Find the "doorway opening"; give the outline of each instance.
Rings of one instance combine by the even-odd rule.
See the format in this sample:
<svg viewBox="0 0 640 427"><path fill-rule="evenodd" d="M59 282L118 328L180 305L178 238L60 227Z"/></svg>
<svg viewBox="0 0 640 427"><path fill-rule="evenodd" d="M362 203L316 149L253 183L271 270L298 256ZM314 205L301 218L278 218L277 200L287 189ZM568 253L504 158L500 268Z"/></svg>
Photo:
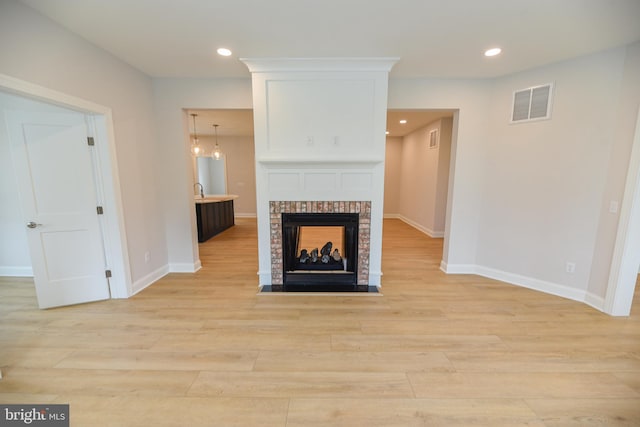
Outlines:
<svg viewBox="0 0 640 427"><path fill-rule="evenodd" d="M235 218L256 218L256 196L253 115L253 109L230 109L184 108L183 113L188 122L189 146L193 145L193 141L197 136L199 147L198 154L189 153L192 166L192 183L193 195L195 199L227 195L233 199L231 212L225 211L225 217L232 216L223 223L233 224ZM195 201L192 206L196 225L193 237L200 244L206 244L198 227L198 209L202 210ZM199 245L194 245L194 250L198 250L197 259L202 263ZM215 154L216 144L219 149L219 158ZM193 119L192 114L196 114L195 125ZM222 226L219 231L229 228Z"/></svg>
<svg viewBox="0 0 640 427"><path fill-rule="evenodd" d="M453 169L457 120L457 110L447 109L392 109L387 111L387 138L386 142L384 217L399 219L432 238L444 238L443 251L446 251L447 243L446 231L450 208L448 204L452 180L450 176ZM444 253L441 254L438 264L444 259Z"/></svg>

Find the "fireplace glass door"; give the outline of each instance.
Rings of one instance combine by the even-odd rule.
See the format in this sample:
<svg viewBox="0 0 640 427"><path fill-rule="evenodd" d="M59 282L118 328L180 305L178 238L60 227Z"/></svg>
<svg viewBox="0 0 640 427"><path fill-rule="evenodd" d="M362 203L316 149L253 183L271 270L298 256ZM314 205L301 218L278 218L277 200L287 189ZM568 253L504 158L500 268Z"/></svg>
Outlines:
<svg viewBox="0 0 640 427"><path fill-rule="evenodd" d="M350 291L354 290L357 282L358 214L331 213L313 214L286 213L282 215L283 233L283 281L285 291L317 290Z"/></svg>

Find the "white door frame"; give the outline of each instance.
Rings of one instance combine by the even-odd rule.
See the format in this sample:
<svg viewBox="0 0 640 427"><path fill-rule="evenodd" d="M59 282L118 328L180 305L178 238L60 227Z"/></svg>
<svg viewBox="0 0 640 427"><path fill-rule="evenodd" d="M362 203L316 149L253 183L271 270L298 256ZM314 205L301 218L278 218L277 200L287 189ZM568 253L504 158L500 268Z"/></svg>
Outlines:
<svg viewBox="0 0 640 427"><path fill-rule="evenodd" d="M614 249L604 307L606 313L615 316L628 316L630 312L640 263L640 112L639 110L636 124L635 133L620 212L617 234Z"/></svg>
<svg viewBox="0 0 640 427"><path fill-rule="evenodd" d="M0 90L20 96L82 112L92 118L92 126L95 131L94 138L96 142L97 173L102 183L100 190L104 198L104 241L107 264L112 273L109 283L112 298L127 298L133 294L131 274L128 252L119 180L112 115L111 109L85 100L2 74L0 74Z"/></svg>

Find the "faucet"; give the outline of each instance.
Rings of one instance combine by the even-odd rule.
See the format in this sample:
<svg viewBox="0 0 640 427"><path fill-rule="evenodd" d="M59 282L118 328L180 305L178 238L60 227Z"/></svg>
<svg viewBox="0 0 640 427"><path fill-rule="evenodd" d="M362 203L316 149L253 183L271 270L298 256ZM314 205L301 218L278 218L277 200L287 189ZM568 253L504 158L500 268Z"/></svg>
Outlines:
<svg viewBox="0 0 640 427"><path fill-rule="evenodd" d="M204 198L203 185L201 183L197 182L194 185L194 189L197 186L201 187L200 188L200 197L203 198Z"/></svg>

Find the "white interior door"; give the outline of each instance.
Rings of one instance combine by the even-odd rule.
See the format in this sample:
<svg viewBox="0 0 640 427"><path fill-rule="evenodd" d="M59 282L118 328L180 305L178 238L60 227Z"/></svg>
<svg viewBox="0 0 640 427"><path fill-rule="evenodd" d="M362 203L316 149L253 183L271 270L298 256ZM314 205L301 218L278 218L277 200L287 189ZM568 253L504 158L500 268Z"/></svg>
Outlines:
<svg viewBox="0 0 640 427"><path fill-rule="evenodd" d="M7 115L12 156L17 178L32 262L39 308L45 308L106 299L110 297L109 284L105 274L105 254L100 222L97 210L96 181L94 171L94 148L87 144L88 131L85 116L79 113L25 113L9 112Z"/></svg>

